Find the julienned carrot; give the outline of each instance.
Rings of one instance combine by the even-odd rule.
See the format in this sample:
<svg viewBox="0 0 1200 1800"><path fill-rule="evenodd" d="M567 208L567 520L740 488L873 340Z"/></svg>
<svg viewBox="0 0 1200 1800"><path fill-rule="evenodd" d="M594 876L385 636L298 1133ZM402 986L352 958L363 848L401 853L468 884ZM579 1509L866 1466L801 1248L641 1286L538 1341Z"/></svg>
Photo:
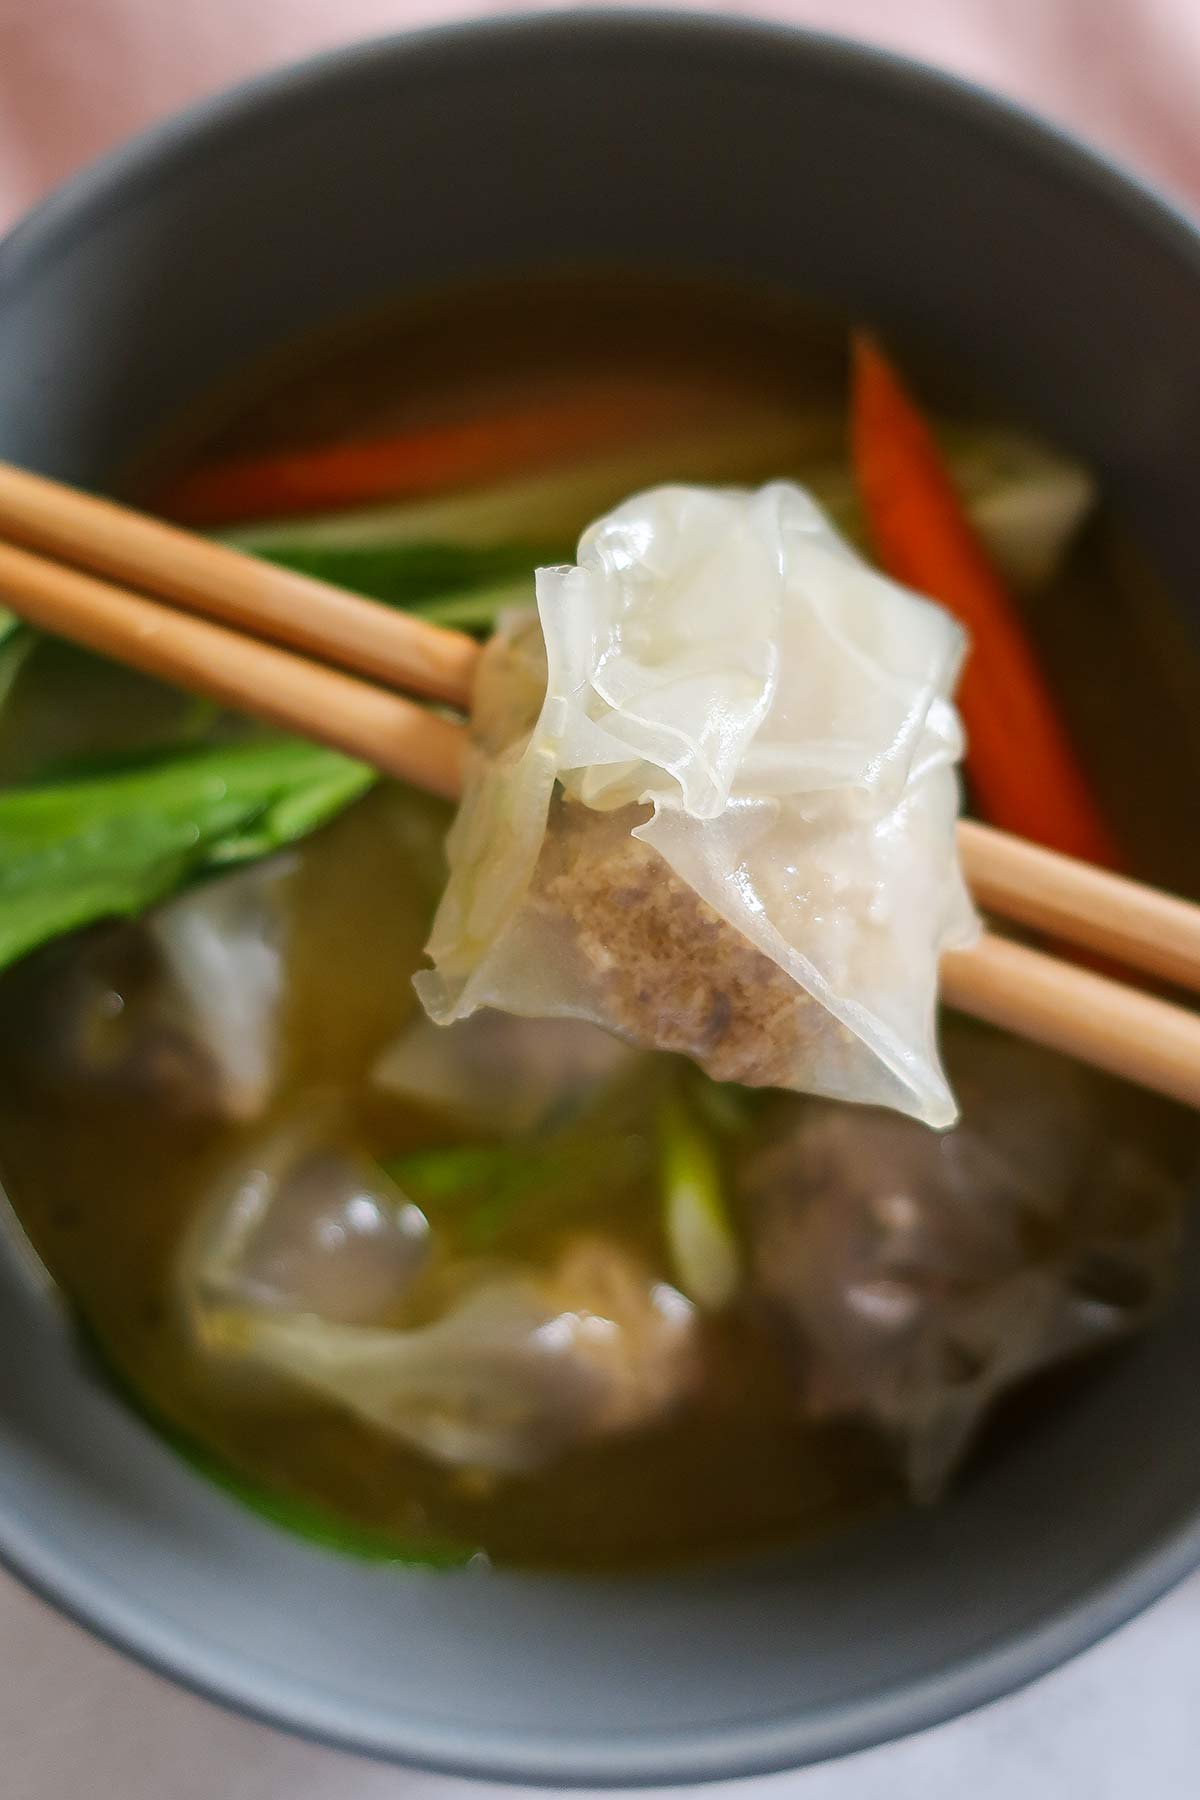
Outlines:
<svg viewBox="0 0 1200 1800"><path fill-rule="evenodd" d="M967 771L974 797L983 816L995 825L1067 854L1111 867L1119 862L1117 850L1064 729L1013 602L961 502L934 436L891 365L870 336L854 337L851 424L853 462L873 544L881 565L891 577L943 604L966 627L971 641L958 696L968 738Z"/></svg>
<svg viewBox="0 0 1200 1800"><path fill-rule="evenodd" d="M157 511L184 524L205 528L363 504L380 499L416 497L482 482L543 464L552 465L565 455L604 447L650 429L672 429L689 415L686 395L644 384L567 395L459 421L376 437L243 457L189 471L156 498Z"/></svg>

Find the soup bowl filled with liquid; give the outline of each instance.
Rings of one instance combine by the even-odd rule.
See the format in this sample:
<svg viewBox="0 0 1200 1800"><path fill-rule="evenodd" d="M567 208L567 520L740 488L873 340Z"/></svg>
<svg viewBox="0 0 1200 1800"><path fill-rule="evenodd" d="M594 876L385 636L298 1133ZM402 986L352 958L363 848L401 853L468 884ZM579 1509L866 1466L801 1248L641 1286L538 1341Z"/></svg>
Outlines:
<svg viewBox="0 0 1200 1800"><path fill-rule="evenodd" d="M521 830L495 827L480 859L446 803L22 628L0 621L0 1157L8 1219L0 1312L0 1551L14 1570L101 1634L215 1698L340 1744L463 1773L566 1783L676 1782L785 1767L913 1730L1027 1681L1145 1604L1200 1559L1200 1355L1187 1194L1197 1133L1184 1111L946 1013L939 1044L879 1051L887 1082L864 1086L823 1014L806 1063L703 904L661 884L627 832L580 862L565 801L496 1006L462 1006L464 919L491 916ZM740 24L587 17L467 28L368 47L259 84L150 135L74 182L0 248L0 454L224 537L251 553L486 639L518 663L538 569L569 569L584 529L636 494L802 485L855 559L876 554L852 451L852 328L879 332L931 423L962 508L999 572L1114 856L1145 880L1197 890L1194 497L1200 248L1155 201L1024 118L945 80L832 42ZM846 931L855 877L825 850L810 947ZM475 726L502 762L514 737L480 687ZM998 765L966 756L967 799L986 816ZM472 913L453 899L464 862L477 870Z"/></svg>

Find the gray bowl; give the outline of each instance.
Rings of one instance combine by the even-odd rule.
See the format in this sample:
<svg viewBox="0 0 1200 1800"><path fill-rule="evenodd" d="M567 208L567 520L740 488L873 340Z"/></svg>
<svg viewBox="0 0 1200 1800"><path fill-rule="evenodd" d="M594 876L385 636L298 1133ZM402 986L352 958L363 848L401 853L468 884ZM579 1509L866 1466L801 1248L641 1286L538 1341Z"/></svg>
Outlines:
<svg viewBox="0 0 1200 1800"><path fill-rule="evenodd" d="M280 339L423 282L596 257L774 280L942 343L947 355L1102 470L1193 610L1200 587L1194 450L1200 441L1200 241L1138 187L1009 107L907 64L787 30L681 17L587 15L474 26L367 46L255 84L140 138L57 193L0 248L0 455L94 485L191 396ZM196 1478L88 1375L59 1319L13 1265L0 1270L0 1552L27 1581L97 1632L197 1689L279 1724L355 1748L461 1773L556 1783L675 1783L793 1766L926 1726L1031 1679L1143 1607L1200 1560L1200 1256L1173 1317L1056 1416L1032 1428L938 1512L897 1518L792 1557L658 1578L589 1581L503 1574L412 1575L340 1561L273 1531Z"/></svg>

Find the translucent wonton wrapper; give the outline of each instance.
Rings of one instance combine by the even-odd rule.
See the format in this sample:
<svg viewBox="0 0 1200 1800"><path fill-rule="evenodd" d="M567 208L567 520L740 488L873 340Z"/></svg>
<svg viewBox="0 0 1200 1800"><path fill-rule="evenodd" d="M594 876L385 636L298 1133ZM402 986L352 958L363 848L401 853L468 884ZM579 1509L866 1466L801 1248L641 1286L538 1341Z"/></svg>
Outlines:
<svg viewBox="0 0 1200 1800"><path fill-rule="evenodd" d="M553 1266L543 1269L479 1258L448 1265L420 1212L376 1165L348 1150L322 1144L310 1128L286 1126L222 1177L183 1248L177 1273L183 1314L197 1353L224 1369L246 1403L253 1404L263 1383L282 1382L354 1415L388 1436L445 1464L503 1474L536 1469L580 1442L646 1425L677 1404L695 1384L699 1355L694 1310L682 1294L652 1276L633 1253L599 1238L578 1236L564 1243Z"/></svg>
<svg viewBox="0 0 1200 1800"><path fill-rule="evenodd" d="M140 919L103 924L72 943L46 983L30 1021L29 1049L51 1078L72 1085L82 1082L120 1102L150 1102L174 1114L249 1120L262 1116L281 1076L281 1026L289 919L288 890L296 859L286 855L200 884Z"/></svg>
<svg viewBox="0 0 1200 1800"><path fill-rule="evenodd" d="M587 1018L635 1042L690 1054L716 1079L789 1087L896 1107L940 1127L956 1116L934 1038L938 954L976 931L954 852L961 729L950 696L964 648L961 633L946 613L875 574L842 542L805 491L781 481L753 493L676 487L636 496L583 535L579 566L537 572L538 615L512 620L484 657L473 719L477 756L449 843L451 876L427 946L436 968L415 978L426 1011L443 1025L487 1006L529 1015Z"/></svg>
<svg viewBox="0 0 1200 1800"><path fill-rule="evenodd" d="M1040 1370L1109 1345L1149 1320L1171 1286L1181 1218L1180 1188L1114 1129L1103 1094L1083 1071L1025 1044L963 1032L951 1044L964 1121L942 1137L897 1117L812 1104L750 1162L742 1182L758 1289L792 1345L801 1408L812 1419L851 1417L871 1422L887 1436L916 1498L936 1498L1000 1394Z"/></svg>
<svg viewBox="0 0 1200 1800"><path fill-rule="evenodd" d="M438 1028L419 1012L387 1047L371 1070L372 1081L381 1091L427 1109L473 1131L509 1136L548 1127L575 1109L633 1059L634 1053L601 1029L577 1020L528 1020L488 1009L446 1028Z"/></svg>

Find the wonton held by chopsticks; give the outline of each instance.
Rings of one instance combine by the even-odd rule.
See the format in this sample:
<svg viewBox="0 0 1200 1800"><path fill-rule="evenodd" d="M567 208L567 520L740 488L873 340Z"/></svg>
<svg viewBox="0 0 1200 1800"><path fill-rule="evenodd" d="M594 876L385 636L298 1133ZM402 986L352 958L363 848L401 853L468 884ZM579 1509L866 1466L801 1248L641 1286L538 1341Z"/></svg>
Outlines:
<svg viewBox="0 0 1200 1800"><path fill-rule="evenodd" d="M779 481L754 492L668 486L634 497L583 535L578 566L538 570L537 614L513 615L484 655L472 721L475 753L465 798L449 840L451 875L427 946L435 966L415 979L427 1012L443 1024L489 1006L527 1015L586 1017L636 1043L691 1055L713 1078L892 1106L940 1128L957 1112L936 1053L937 957L977 931L954 851L962 733L951 695L965 646L959 627L939 608L877 575L843 542L804 489Z"/></svg>

